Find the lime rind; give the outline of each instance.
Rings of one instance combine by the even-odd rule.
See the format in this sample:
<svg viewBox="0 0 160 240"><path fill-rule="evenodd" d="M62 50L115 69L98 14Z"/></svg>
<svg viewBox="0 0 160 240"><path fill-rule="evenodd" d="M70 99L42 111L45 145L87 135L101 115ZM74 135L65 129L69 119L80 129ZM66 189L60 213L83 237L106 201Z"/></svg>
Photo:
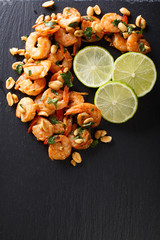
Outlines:
<svg viewBox="0 0 160 240"><path fill-rule="evenodd" d="M127 121L133 117L137 110L138 106L138 99L133 89L126 84L125 83L117 82L110 81L105 84L99 88L96 92L94 100L95 105L101 110L102 116L104 119L112 123L123 123ZM120 101L120 104L123 110L123 112L122 113L121 108L117 107L113 107L111 103L115 97L117 101ZM108 91L107 89L110 84L113 87ZM116 85L119 86L117 89L115 87ZM113 119L115 118L115 115L117 119ZM119 99L123 97L123 99ZM102 92L104 91L105 93ZM126 115L125 117L123 116Z"/></svg>
<svg viewBox="0 0 160 240"><path fill-rule="evenodd" d="M147 56L141 53L134 52L130 52L124 54L117 58L114 64L112 74L112 80L115 81L119 81L127 84L134 89L134 90L138 97L141 97L145 95L150 92L155 84L157 77L157 73L155 65L153 61ZM132 76L133 71L134 72L136 73L136 77Z"/></svg>
<svg viewBox="0 0 160 240"><path fill-rule="evenodd" d="M73 63L73 69L75 74L80 82L82 82L85 86L95 88L99 87L107 82L111 80L112 72L113 68L114 60L112 56L105 48L97 46L87 46L78 52L75 57Z"/></svg>

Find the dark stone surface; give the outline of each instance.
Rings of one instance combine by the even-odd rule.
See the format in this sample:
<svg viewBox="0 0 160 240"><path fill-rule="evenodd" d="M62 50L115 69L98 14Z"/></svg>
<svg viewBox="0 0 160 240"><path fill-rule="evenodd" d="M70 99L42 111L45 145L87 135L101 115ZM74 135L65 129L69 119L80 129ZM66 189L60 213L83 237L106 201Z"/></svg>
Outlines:
<svg viewBox="0 0 160 240"><path fill-rule="evenodd" d="M160 100L159 93L160 89L159 80L160 51L159 44L160 35L159 28L159 13L160 3L136 2L98 1L103 13L108 12L118 12L120 7L125 6L132 11L131 23L141 13L148 23L147 31L143 34L151 44L152 51L149 55L156 64L158 75L157 83L151 92L144 97L139 99L139 106L136 115L125 124L117 125L102 121L100 128L107 129L108 133L113 136L113 142L109 144L100 144L94 149L82 151L83 163L80 167L74 168L69 164L69 160L52 162L48 159L47 147L37 141L31 134L27 134L28 124L21 123L15 116L15 107L10 108L7 104L5 97L6 92L5 81L9 76L18 77L11 68L11 64L18 59L10 55L8 49L12 47L24 48L24 43L19 39L23 35L28 35L35 20L40 13L50 14L51 10L41 8L41 1L0 1L0 41L1 45L0 76L0 202L0 240L7 240L135 240L160 240L160 148L159 144L160 122ZM66 6L76 7L84 15L88 5L94 5L97 1L89 2L73 1L55 1L55 11L59 12ZM87 88L74 79L74 89L81 91L89 91L89 96L87 100L93 102L95 90ZM100 45L106 47L116 59L120 54L118 51L109 47L106 42L100 41ZM23 95L19 93L19 97Z"/></svg>

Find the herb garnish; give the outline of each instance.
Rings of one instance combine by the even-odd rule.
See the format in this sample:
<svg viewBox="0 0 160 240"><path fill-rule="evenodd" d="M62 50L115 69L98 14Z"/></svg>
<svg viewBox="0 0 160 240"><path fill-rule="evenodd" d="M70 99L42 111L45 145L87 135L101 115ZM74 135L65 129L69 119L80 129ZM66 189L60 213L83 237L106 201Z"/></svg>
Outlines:
<svg viewBox="0 0 160 240"><path fill-rule="evenodd" d="M140 42L139 45L140 50L143 52L146 50L143 42Z"/></svg>
<svg viewBox="0 0 160 240"><path fill-rule="evenodd" d="M23 64L18 64L16 67L16 71L18 74L22 74L23 70Z"/></svg>
<svg viewBox="0 0 160 240"><path fill-rule="evenodd" d="M120 20L116 19L111 22L114 26L118 27L118 24L122 21Z"/></svg>
<svg viewBox="0 0 160 240"><path fill-rule="evenodd" d="M54 26L56 22L55 22L47 21L49 22L44 22L44 25L51 28L54 28Z"/></svg>
<svg viewBox="0 0 160 240"><path fill-rule="evenodd" d="M86 20L90 21L94 21L94 19L90 16L88 17L84 16L83 19Z"/></svg>
<svg viewBox="0 0 160 240"><path fill-rule="evenodd" d="M99 40L101 38L99 36L95 35L96 40Z"/></svg>
<svg viewBox="0 0 160 240"><path fill-rule="evenodd" d="M54 144L55 142L56 137L57 139L57 135L51 137L49 137L47 142L49 143L47 144Z"/></svg>
<svg viewBox="0 0 160 240"><path fill-rule="evenodd" d="M67 50L65 47L63 52L64 54Z"/></svg>
<svg viewBox="0 0 160 240"><path fill-rule="evenodd" d="M42 61L39 60L35 63L38 64Z"/></svg>
<svg viewBox="0 0 160 240"><path fill-rule="evenodd" d="M69 24L68 27L70 27L74 28L78 26L78 22L73 22Z"/></svg>
<svg viewBox="0 0 160 240"><path fill-rule="evenodd" d="M54 89L50 89L52 90L50 91L56 95L58 95L58 94Z"/></svg>
<svg viewBox="0 0 160 240"><path fill-rule="evenodd" d="M28 74L30 77L32 73L31 70L28 70Z"/></svg>
<svg viewBox="0 0 160 240"><path fill-rule="evenodd" d="M60 65L60 61L56 61L55 63L58 67Z"/></svg>
<svg viewBox="0 0 160 240"><path fill-rule="evenodd" d="M95 148L97 145L98 144L98 140L94 140L90 145L90 147Z"/></svg>
<svg viewBox="0 0 160 240"><path fill-rule="evenodd" d="M44 93L40 99L40 101L43 101L45 97L45 95Z"/></svg>
<svg viewBox="0 0 160 240"><path fill-rule="evenodd" d="M134 28L133 26L129 26L127 25L128 34L131 34Z"/></svg>
<svg viewBox="0 0 160 240"><path fill-rule="evenodd" d="M52 104L52 102L57 110L57 103L59 99L53 99L49 97L47 99L47 103L50 104Z"/></svg>
<svg viewBox="0 0 160 240"><path fill-rule="evenodd" d="M60 47L59 46L59 42L56 41L55 44L57 48L57 51Z"/></svg>
<svg viewBox="0 0 160 240"><path fill-rule="evenodd" d="M60 121L56 120L56 117L52 116L51 116L50 115L49 120L52 124L56 124Z"/></svg>
<svg viewBox="0 0 160 240"><path fill-rule="evenodd" d="M84 36L86 36L86 38L90 39L92 34L92 27L87 27L84 32Z"/></svg>
<svg viewBox="0 0 160 240"><path fill-rule="evenodd" d="M73 86L72 81L71 72L67 71L66 73L62 73L60 74L64 81L64 85L69 86L67 87L72 87Z"/></svg>

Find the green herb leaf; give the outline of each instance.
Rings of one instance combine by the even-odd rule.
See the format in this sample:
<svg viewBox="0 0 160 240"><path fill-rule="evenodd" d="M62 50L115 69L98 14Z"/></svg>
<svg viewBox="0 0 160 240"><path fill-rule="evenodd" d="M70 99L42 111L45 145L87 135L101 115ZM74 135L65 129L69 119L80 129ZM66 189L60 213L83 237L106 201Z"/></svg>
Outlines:
<svg viewBox="0 0 160 240"><path fill-rule="evenodd" d="M60 65L60 61L56 61L55 63L58 67Z"/></svg>
<svg viewBox="0 0 160 240"><path fill-rule="evenodd" d="M77 136L74 137L74 140L79 139L84 139L82 137L77 135Z"/></svg>
<svg viewBox="0 0 160 240"><path fill-rule="evenodd" d="M143 34L143 29L141 27L140 31L135 32L137 33L137 35L142 34Z"/></svg>
<svg viewBox="0 0 160 240"><path fill-rule="evenodd" d="M65 47L63 52L64 54L67 50Z"/></svg>
<svg viewBox="0 0 160 240"><path fill-rule="evenodd" d="M53 136L48 138L48 144L54 144L55 142L56 137L57 139L57 135Z"/></svg>
<svg viewBox="0 0 160 240"><path fill-rule="evenodd" d="M39 60L35 63L38 64L42 61Z"/></svg>
<svg viewBox="0 0 160 240"><path fill-rule="evenodd" d="M94 21L94 19L90 16L88 17L84 16L83 19L89 21Z"/></svg>
<svg viewBox="0 0 160 240"><path fill-rule="evenodd" d="M23 104L20 104L20 107L23 108Z"/></svg>
<svg viewBox="0 0 160 240"><path fill-rule="evenodd" d="M127 26L128 32L128 34L131 34L134 28L132 27L134 26Z"/></svg>
<svg viewBox="0 0 160 240"><path fill-rule="evenodd" d="M140 50L143 52L146 50L144 46L144 43L142 42L140 42L139 45Z"/></svg>
<svg viewBox="0 0 160 240"><path fill-rule="evenodd" d="M56 124L60 122L59 121L55 119L57 118L53 116L51 116L50 115L49 120L52 124Z"/></svg>
<svg viewBox="0 0 160 240"><path fill-rule="evenodd" d="M16 67L16 71L18 74L22 74L23 70L23 64L18 64Z"/></svg>
<svg viewBox="0 0 160 240"><path fill-rule="evenodd" d="M64 134L64 131L58 131L58 134Z"/></svg>
<svg viewBox="0 0 160 240"><path fill-rule="evenodd" d="M82 127L88 127L93 125L95 123L91 122L88 122L90 123L83 124Z"/></svg>
<svg viewBox="0 0 160 240"><path fill-rule="evenodd" d="M99 36L95 35L96 40L99 40L101 38Z"/></svg>
<svg viewBox="0 0 160 240"><path fill-rule="evenodd" d="M58 93L53 89L50 91L56 95L58 95Z"/></svg>
<svg viewBox="0 0 160 240"><path fill-rule="evenodd" d="M60 42L55 42L55 44L57 48L57 50L60 48L59 43Z"/></svg>
<svg viewBox="0 0 160 240"><path fill-rule="evenodd" d="M40 99L40 101L43 101L45 97L45 95L44 93Z"/></svg>
<svg viewBox="0 0 160 240"><path fill-rule="evenodd" d="M98 140L94 140L90 145L90 147L95 148L97 145L98 144Z"/></svg>
<svg viewBox="0 0 160 240"><path fill-rule="evenodd" d="M60 74L64 81L64 85L69 86L67 87L72 87L73 86L72 81L71 72L67 71L66 73L62 73Z"/></svg>
<svg viewBox="0 0 160 240"><path fill-rule="evenodd" d="M52 104L52 102L57 110L57 103L59 99L53 99L49 97L47 99L47 103L50 104Z"/></svg>
<svg viewBox="0 0 160 240"><path fill-rule="evenodd" d="M68 27L70 27L74 28L78 26L78 22L73 22L69 24Z"/></svg>
<svg viewBox="0 0 160 240"><path fill-rule="evenodd" d="M47 21L49 22L44 22L44 25L51 28L54 28L54 26L56 22L55 22Z"/></svg>
<svg viewBox="0 0 160 240"><path fill-rule="evenodd" d="M116 19L111 22L114 26L118 27L118 24L122 21L120 20Z"/></svg>
<svg viewBox="0 0 160 240"><path fill-rule="evenodd" d="M86 36L86 38L90 39L92 34L92 27L87 27L84 32L84 36Z"/></svg>
<svg viewBox="0 0 160 240"><path fill-rule="evenodd" d="M28 74L30 77L32 73L31 70L28 70Z"/></svg>

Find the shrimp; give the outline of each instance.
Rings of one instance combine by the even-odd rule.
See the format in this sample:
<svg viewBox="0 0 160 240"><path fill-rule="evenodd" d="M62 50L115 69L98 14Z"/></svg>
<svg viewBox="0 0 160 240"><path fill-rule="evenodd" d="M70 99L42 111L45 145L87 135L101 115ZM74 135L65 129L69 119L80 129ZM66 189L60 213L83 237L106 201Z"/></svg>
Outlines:
<svg viewBox="0 0 160 240"><path fill-rule="evenodd" d="M145 54L151 51L151 49L149 43L145 40L147 39L143 39L139 38L142 36L138 36L137 33L133 33L128 37L127 42L127 50L133 52L140 52ZM143 46L142 50L140 47L142 43L142 48Z"/></svg>
<svg viewBox="0 0 160 240"><path fill-rule="evenodd" d="M50 69L51 65L51 61L47 60L43 60L39 62L29 63L25 63L27 64L23 65L24 72L26 76L27 77L33 80L39 79L45 77Z"/></svg>
<svg viewBox="0 0 160 240"><path fill-rule="evenodd" d="M22 122L26 122L30 121L35 117L37 108L37 103L36 105L32 99L28 97L25 97L21 99L18 104L16 110L16 117L20 118Z"/></svg>
<svg viewBox="0 0 160 240"><path fill-rule="evenodd" d="M32 96L36 96L37 95L43 91L46 85L46 80L45 78L37 79L33 81L26 77L27 76L23 73L18 79L16 82L15 86L15 90L19 90L23 93L25 93Z"/></svg>
<svg viewBox="0 0 160 240"><path fill-rule="evenodd" d="M30 57L34 59L43 59L47 57L50 51L51 46L51 42L48 37L41 37L39 33L37 32L32 32L27 39L26 42L25 49L26 47L26 53L29 54ZM37 48L36 46L37 43Z"/></svg>
<svg viewBox="0 0 160 240"><path fill-rule="evenodd" d="M73 45L78 41L77 38L78 37L75 37L73 33L67 33L65 29L61 28L54 34L55 40L55 41L59 42L61 44L65 47L67 47Z"/></svg>
<svg viewBox="0 0 160 240"><path fill-rule="evenodd" d="M88 16L84 16L83 18L82 16L82 21L81 28L84 32L84 36L88 43L89 42L93 42L98 41L103 38L104 35L103 28L102 28L100 19L97 19L99 18L93 16L91 17L89 18ZM91 28L91 31L89 35L87 33L85 36L85 32L87 28ZM91 18L91 20L89 19Z"/></svg>
<svg viewBox="0 0 160 240"><path fill-rule="evenodd" d="M77 9L69 7L67 7L63 9L63 13L62 14L60 13L57 14L57 19L58 23L62 28L71 27L72 24L74 24L74 26L77 26L81 19L81 16Z"/></svg>
<svg viewBox="0 0 160 240"><path fill-rule="evenodd" d="M49 60L51 61L51 65L50 70L52 73L55 73L59 71L63 68L66 68L66 66L69 70L72 66L72 58L68 50L64 48L60 43L59 45L60 49L58 49L58 51L54 54L50 53L48 59ZM62 62L61 64L59 63Z"/></svg>
<svg viewBox="0 0 160 240"><path fill-rule="evenodd" d="M95 127L99 125L101 120L101 113L99 109L93 104L87 103L83 103L76 105L72 107L66 111L65 115L76 114L82 113L84 112L88 114L88 118L92 118L93 120L91 127ZM83 114L82 116L82 121L83 119ZM78 116L77 117L78 119ZM81 127L81 124L80 125ZM82 125L83 127L83 124Z"/></svg>
<svg viewBox="0 0 160 240"><path fill-rule="evenodd" d="M71 108L73 106L80 104L80 103L84 103L84 97L81 95L88 95L88 93L85 93L72 91L69 93L69 103L68 107Z"/></svg>
<svg viewBox="0 0 160 240"><path fill-rule="evenodd" d="M122 37L120 33L114 33L113 38L112 36L112 41L111 46L115 47L117 49L122 52L126 52L127 50L127 40Z"/></svg>
<svg viewBox="0 0 160 240"><path fill-rule="evenodd" d="M38 95L35 99L34 101L36 105L37 103L37 112L39 116L43 116L47 117L55 113L55 109L50 109L45 106L42 100L42 93Z"/></svg>
<svg viewBox="0 0 160 240"><path fill-rule="evenodd" d="M32 131L33 135L37 138L38 142L40 139L40 141L44 141L46 139L50 137L54 134L54 125L52 125L50 121L42 117L38 117L40 116L36 117L31 123L31 125L28 131L28 132Z"/></svg>
<svg viewBox="0 0 160 240"><path fill-rule="evenodd" d="M42 36L51 36L57 31L60 29L60 26L51 21L47 21L47 22L34 25L32 28L35 28L36 32L40 34Z"/></svg>
<svg viewBox="0 0 160 240"><path fill-rule="evenodd" d="M46 107L50 109L59 110L64 108L68 105L69 99L68 88L69 87L65 86L64 91L62 90L55 91L50 88L49 88L43 93L42 98L43 100L42 101Z"/></svg>
<svg viewBox="0 0 160 240"><path fill-rule="evenodd" d="M69 135L72 130L72 119L73 121L72 116L67 117L69 116L65 117L63 118L65 119L63 119L66 124L65 123L65 128L64 135L67 136Z"/></svg>
<svg viewBox="0 0 160 240"><path fill-rule="evenodd" d="M69 138L63 135L58 135L55 139L55 143L49 145L48 151L50 159L53 160L64 160L68 157L70 156L72 148L71 142L70 142Z"/></svg>
<svg viewBox="0 0 160 240"><path fill-rule="evenodd" d="M122 16L119 15L115 13L108 13L104 15L101 20L101 24L105 33L116 33L121 31L117 28L119 27L114 26L114 24L113 24L115 20L122 20Z"/></svg>
<svg viewBox="0 0 160 240"><path fill-rule="evenodd" d="M57 73L53 74L50 80L49 79L49 83L48 86L53 89L55 90L59 90L62 86L63 88L64 80L62 76L63 72L65 74L62 70L58 71ZM67 75L68 73L69 72L71 76L71 80L73 83L73 76L68 70L66 73ZM58 80L60 82L62 83L60 85L56 85Z"/></svg>
<svg viewBox="0 0 160 240"><path fill-rule="evenodd" d="M80 150L81 149L85 149L89 148L90 144L92 143L92 139L90 133L87 129L79 128L77 130L78 134L79 135L75 136L72 134L69 135L69 138L71 142L73 148ZM80 141L78 144L76 140L77 140L80 139Z"/></svg>

